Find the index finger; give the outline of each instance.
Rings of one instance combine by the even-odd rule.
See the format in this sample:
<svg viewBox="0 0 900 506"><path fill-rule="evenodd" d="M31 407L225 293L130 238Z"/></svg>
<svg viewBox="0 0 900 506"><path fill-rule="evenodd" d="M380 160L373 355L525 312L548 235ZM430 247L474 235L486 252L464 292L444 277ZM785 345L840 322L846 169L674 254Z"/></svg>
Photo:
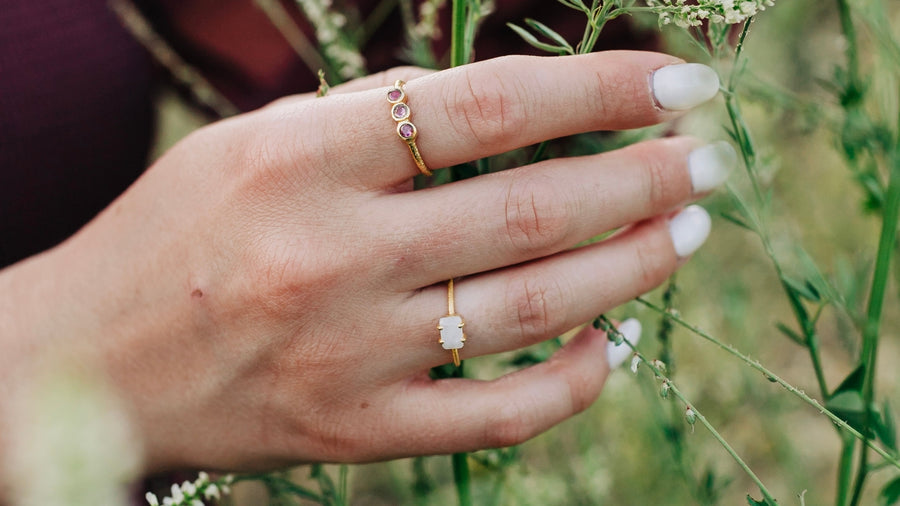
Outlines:
<svg viewBox="0 0 900 506"><path fill-rule="evenodd" d="M509 56L468 65L411 80L405 87L410 116L418 131L417 146L429 168L437 169L497 154L545 140L589 131L627 129L651 125L673 118L677 112L710 99L719 89L718 79L713 69L697 64L683 64L682 60L664 54L632 51L612 51L565 57ZM392 188L419 172L406 145L399 137L387 98L387 87L332 97L315 104L323 106L320 123L300 127L306 143L314 142L321 147L329 162L328 170L339 179L349 178L372 188Z"/></svg>

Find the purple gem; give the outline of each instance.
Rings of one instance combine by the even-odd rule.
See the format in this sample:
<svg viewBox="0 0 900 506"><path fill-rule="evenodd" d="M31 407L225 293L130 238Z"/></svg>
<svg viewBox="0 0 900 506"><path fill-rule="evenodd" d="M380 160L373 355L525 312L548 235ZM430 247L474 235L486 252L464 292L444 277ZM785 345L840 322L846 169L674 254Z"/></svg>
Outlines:
<svg viewBox="0 0 900 506"><path fill-rule="evenodd" d="M402 91L400 89L394 88L395 89L391 89L388 93L388 97L389 101L394 102L395 102L401 99L402 95Z"/></svg>
<svg viewBox="0 0 900 506"><path fill-rule="evenodd" d="M408 139L412 137L414 133L414 126L410 123L404 123L400 125L399 130L400 134L403 138Z"/></svg>
<svg viewBox="0 0 900 506"><path fill-rule="evenodd" d="M393 112L394 118L399 120L407 117L409 112L409 108L405 105L401 104L394 105Z"/></svg>

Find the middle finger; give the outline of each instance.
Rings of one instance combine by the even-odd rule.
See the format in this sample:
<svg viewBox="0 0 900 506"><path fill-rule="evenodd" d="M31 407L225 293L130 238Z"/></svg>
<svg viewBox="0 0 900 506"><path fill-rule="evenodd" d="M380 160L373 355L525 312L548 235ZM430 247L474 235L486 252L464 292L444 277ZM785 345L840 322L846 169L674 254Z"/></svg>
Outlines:
<svg viewBox="0 0 900 506"><path fill-rule="evenodd" d="M728 143L717 143L698 148L696 139L682 137L648 141L613 152L579 158L559 159L425 190L384 196L373 200L373 225L381 239L379 258L386 258L384 278L391 279L396 289L411 290L451 278L487 271L554 254L602 233L665 213L699 196L721 183L737 162L736 155ZM400 224L391 216L406 216Z"/></svg>

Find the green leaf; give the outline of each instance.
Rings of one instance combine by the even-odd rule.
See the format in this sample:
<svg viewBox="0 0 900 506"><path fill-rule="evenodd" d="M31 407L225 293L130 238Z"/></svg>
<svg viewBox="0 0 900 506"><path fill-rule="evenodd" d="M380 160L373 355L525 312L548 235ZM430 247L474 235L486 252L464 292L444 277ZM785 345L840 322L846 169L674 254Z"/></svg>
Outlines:
<svg viewBox="0 0 900 506"><path fill-rule="evenodd" d="M723 212L719 215L726 220L740 227L752 232L755 230L742 219L730 213Z"/></svg>
<svg viewBox="0 0 900 506"><path fill-rule="evenodd" d="M790 339L799 345L805 347L807 346L807 342L805 338L790 328L785 324L779 321L776 325L777 329Z"/></svg>
<svg viewBox="0 0 900 506"><path fill-rule="evenodd" d="M889 482L881 491L878 497L879 505L882 506L892 506L900 503L900 477L898 477Z"/></svg>
<svg viewBox="0 0 900 506"><path fill-rule="evenodd" d="M530 45L541 50L557 54L568 52L566 48L545 43L538 40L534 35L522 28L511 23L507 23L507 26L512 29Z"/></svg>
<svg viewBox="0 0 900 506"><path fill-rule="evenodd" d="M850 373L835 390L832 394L832 398L843 392L861 392L864 381L865 373L865 366L860 365Z"/></svg>
<svg viewBox="0 0 900 506"><path fill-rule="evenodd" d="M887 447L897 453L896 427L896 423L892 413L891 407L888 401L885 401L882 407L882 411L879 416L875 418L874 428L877 436Z"/></svg>
<svg viewBox="0 0 900 506"><path fill-rule="evenodd" d="M590 9L584 4L582 0L558 0L558 2L565 6L573 9L582 11L586 13L590 13Z"/></svg>
<svg viewBox="0 0 900 506"><path fill-rule="evenodd" d="M851 390L843 391L831 397L825 404L826 408L859 432L864 433L868 432L871 437L871 429L866 432L866 411L864 401L860 392Z"/></svg>
<svg viewBox="0 0 900 506"><path fill-rule="evenodd" d="M533 19L526 18L525 22L533 29L547 38L552 40L561 46L566 48L569 54L574 54L574 51L571 46L564 37L545 25Z"/></svg>
<svg viewBox="0 0 900 506"><path fill-rule="evenodd" d="M817 289L816 291L810 282L800 282L785 275L782 279L786 286L798 296L817 303L821 301L821 296Z"/></svg>
<svg viewBox="0 0 900 506"><path fill-rule="evenodd" d="M748 494L747 497L747 501L750 506L778 506L772 503L766 499L760 500L755 500L752 496Z"/></svg>

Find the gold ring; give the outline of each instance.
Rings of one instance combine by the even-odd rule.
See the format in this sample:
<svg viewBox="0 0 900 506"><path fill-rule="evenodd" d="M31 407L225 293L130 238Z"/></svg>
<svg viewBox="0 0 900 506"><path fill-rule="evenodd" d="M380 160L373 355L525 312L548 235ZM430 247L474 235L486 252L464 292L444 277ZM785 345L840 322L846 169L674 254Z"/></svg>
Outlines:
<svg viewBox="0 0 900 506"><path fill-rule="evenodd" d="M466 340L466 337L463 331L464 322L461 316L455 313L454 292L454 286L453 279L448 280L448 314L440 318L437 328L440 332L440 338L439 342L443 348L451 351L454 365L460 367L460 360L458 350L462 348Z"/></svg>
<svg viewBox="0 0 900 506"><path fill-rule="evenodd" d="M387 96L388 103L392 104L391 117L397 124L396 130L398 135L408 146L414 160L418 168L423 175L431 176L432 172L427 167L422 157L416 144L416 139L418 134L417 129L414 124L410 121L411 113L411 109L407 102L407 96L404 88L405 82L401 80L397 80L392 88L388 89Z"/></svg>

